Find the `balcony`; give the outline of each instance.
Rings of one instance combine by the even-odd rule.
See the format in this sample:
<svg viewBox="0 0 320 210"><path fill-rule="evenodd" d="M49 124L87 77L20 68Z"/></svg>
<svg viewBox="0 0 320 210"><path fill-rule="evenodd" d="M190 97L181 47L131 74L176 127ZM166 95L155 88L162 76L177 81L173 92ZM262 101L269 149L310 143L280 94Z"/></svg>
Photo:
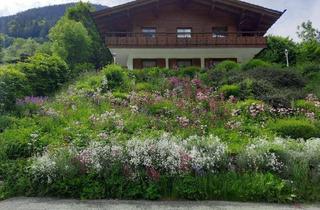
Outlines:
<svg viewBox="0 0 320 210"><path fill-rule="evenodd" d="M110 33L106 33L105 38L105 42L108 48L114 48L222 48L226 47L259 48L265 48L267 44L267 39L263 36L264 32L243 32L227 33L218 36L211 33L190 33L186 34L168 33L158 33L152 34L138 33L116 32L112 32Z"/></svg>

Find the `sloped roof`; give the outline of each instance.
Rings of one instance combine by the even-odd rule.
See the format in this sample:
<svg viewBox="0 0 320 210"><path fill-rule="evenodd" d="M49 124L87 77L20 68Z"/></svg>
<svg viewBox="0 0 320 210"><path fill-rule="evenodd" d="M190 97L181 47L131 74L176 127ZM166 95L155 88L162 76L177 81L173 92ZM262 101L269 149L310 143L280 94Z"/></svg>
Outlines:
<svg viewBox="0 0 320 210"><path fill-rule="evenodd" d="M219 9L228 11L237 14L239 17L239 22L241 22L241 18L245 20L249 18L247 13L258 14L256 15L260 16L258 21L260 26L258 29L265 32L282 16L285 11L279 11L267 8L257 5L238 0L180 0L183 2L190 2L190 1L202 4L209 6L213 6ZM136 0L124 4L102 10L92 13L93 17L98 24L98 26L100 25L102 20L109 17L119 14L128 12L129 10L145 6L147 5L161 2L162 0Z"/></svg>
<svg viewBox="0 0 320 210"><path fill-rule="evenodd" d="M276 16L280 17L285 11L279 11L253 4L238 0L209 0L209 2L223 4L223 5L235 7L255 12L261 13L272 16ZM160 1L161 0L134 0L136 1L131 1L127 3L112 7L101 10L93 13L93 16L97 18L100 17L106 16L120 12L125 11L132 8L143 6L147 4L148 4Z"/></svg>

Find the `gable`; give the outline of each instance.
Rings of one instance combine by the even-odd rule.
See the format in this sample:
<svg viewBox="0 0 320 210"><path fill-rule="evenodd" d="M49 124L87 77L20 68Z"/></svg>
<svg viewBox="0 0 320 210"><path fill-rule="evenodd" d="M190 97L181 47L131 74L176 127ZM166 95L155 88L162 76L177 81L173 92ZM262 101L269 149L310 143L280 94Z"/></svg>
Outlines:
<svg viewBox="0 0 320 210"><path fill-rule="evenodd" d="M278 11L251 4L236 0L137 0L125 4L93 13L93 17L99 29L102 34L106 32L108 25L116 23L119 26L124 26L134 18L138 16L145 15L145 19L152 19L152 16L157 17L166 12L165 9L171 4L179 5L179 7L176 11L176 14L182 15L187 9L200 7L203 8L202 12L209 17L215 19L224 14L234 20L237 31L260 31L264 33L280 18L283 13ZM194 12L190 12L190 16L195 16Z"/></svg>

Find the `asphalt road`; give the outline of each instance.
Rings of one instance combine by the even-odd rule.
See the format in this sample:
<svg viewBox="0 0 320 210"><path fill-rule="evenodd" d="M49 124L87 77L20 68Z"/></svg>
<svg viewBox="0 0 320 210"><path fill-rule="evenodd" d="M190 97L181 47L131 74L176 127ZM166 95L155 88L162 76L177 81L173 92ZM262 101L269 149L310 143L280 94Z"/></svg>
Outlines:
<svg viewBox="0 0 320 210"><path fill-rule="evenodd" d="M41 198L14 198L0 202L0 210L192 210L256 210L295 210L300 209L313 210L320 209L320 205L286 205L264 204L245 203L213 201L203 202L193 202L183 201L179 202L163 201L159 202L141 201L124 201L108 200L90 201L68 200Z"/></svg>

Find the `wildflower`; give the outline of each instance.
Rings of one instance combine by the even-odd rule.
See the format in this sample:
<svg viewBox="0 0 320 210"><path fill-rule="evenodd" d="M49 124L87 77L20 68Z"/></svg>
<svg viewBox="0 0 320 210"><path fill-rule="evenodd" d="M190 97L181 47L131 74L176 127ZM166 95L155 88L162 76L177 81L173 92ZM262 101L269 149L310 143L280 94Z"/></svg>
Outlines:
<svg viewBox="0 0 320 210"><path fill-rule="evenodd" d="M184 117L177 117L177 120L180 125L180 126L184 127L188 127L190 122L190 120L188 118Z"/></svg>

